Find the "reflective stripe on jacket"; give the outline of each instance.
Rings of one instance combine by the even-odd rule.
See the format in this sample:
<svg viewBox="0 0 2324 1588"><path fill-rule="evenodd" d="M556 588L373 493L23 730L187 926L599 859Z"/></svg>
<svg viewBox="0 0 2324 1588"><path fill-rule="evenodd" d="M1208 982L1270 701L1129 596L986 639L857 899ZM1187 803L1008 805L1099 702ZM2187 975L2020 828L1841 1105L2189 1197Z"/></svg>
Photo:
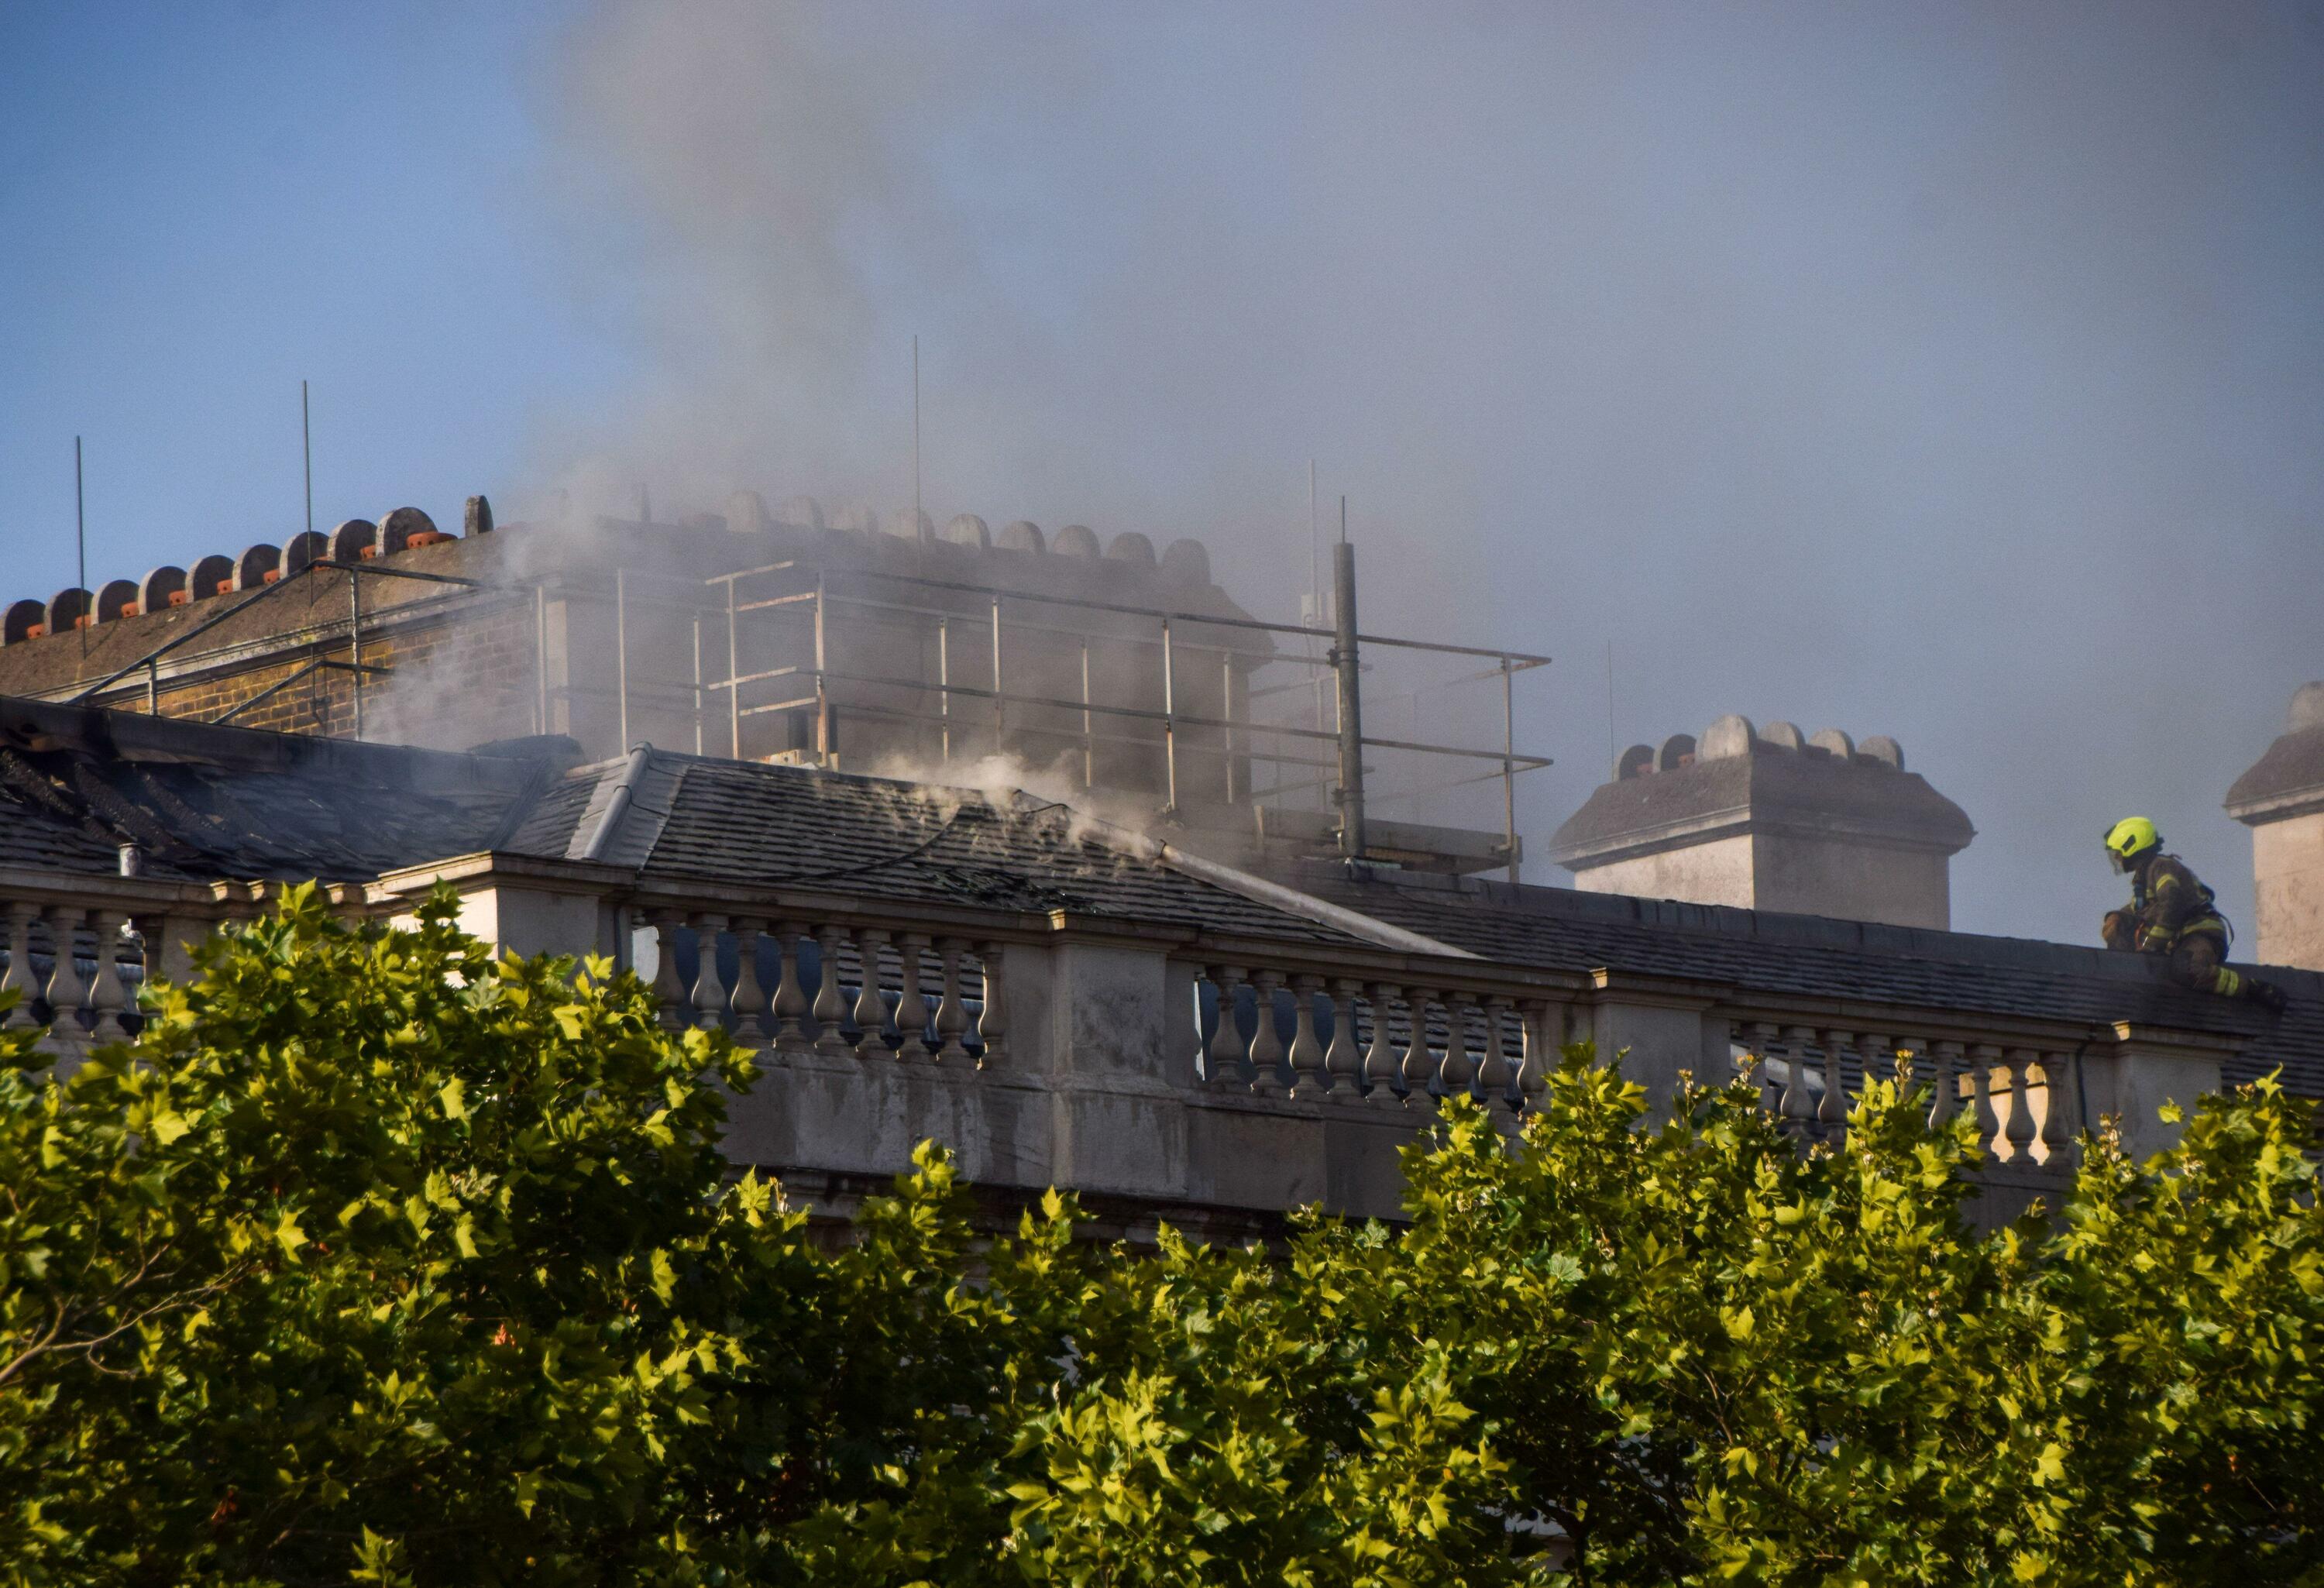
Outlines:
<svg viewBox="0 0 2324 1588"><path fill-rule="evenodd" d="M2168 952L2183 937L2206 931L2219 937L2223 949L2229 932L2225 919L2215 910L2213 892L2176 856L2163 854L2151 862L2135 890L2132 907L2138 922L2137 947L2145 952Z"/></svg>

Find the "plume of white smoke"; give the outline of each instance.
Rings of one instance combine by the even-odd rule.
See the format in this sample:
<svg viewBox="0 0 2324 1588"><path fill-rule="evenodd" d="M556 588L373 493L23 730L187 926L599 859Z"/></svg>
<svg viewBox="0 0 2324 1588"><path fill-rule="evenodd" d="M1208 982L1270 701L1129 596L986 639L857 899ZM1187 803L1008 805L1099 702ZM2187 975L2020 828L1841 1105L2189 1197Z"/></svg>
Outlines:
<svg viewBox="0 0 2324 1588"><path fill-rule="evenodd" d="M1062 813L1065 838L1073 844L1104 836L1104 827L1152 839L1157 836L1155 810L1134 800L1084 787L1067 755L1050 765L1034 765L1015 755L1000 752L968 761L932 762L905 755L885 756L872 767L870 775L912 783L941 817L949 817L971 797L1001 812L1022 815L1042 810Z"/></svg>
<svg viewBox="0 0 2324 1588"><path fill-rule="evenodd" d="M2312 506L2324 488L2324 332L2310 309L2324 276L2324 204L2310 168L2324 139L2324 26L2296 8L2065 5L2025 10L1530 8L916 6L608 0L584 12L557 63L551 102L570 282L638 375L551 429L545 457L615 484L651 478L715 505L731 486L912 500L911 336L923 335L923 484L928 509L1203 536L1230 591L1280 617L1306 582L1305 459L1352 493L1369 629L1559 653L1520 710L1517 737L1561 761L1518 799L1532 847L1605 776L1608 743L1695 731L1726 710L1891 734L1983 830L1954 870L1960 924L2085 937L2110 885L2089 836L2127 808L2152 814L2247 920L2247 837L2217 809L2227 781L2278 732L2290 689L2324 669L2310 607L2324 563Z"/></svg>

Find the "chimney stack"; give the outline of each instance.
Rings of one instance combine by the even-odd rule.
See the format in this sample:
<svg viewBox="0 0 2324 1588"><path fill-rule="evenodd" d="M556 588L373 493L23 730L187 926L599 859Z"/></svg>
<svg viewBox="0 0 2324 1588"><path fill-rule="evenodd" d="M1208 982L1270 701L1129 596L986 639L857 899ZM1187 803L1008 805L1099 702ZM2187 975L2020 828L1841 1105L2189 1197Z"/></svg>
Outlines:
<svg viewBox="0 0 2324 1588"><path fill-rule="evenodd" d="M2304 684L2293 695L2287 730L2232 786L2224 803L2227 813L2251 828L2256 911L2255 956L2264 963L2324 971L2324 680Z"/></svg>
<svg viewBox="0 0 2324 1588"><path fill-rule="evenodd" d="M1574 872L1577 889L1940 929L1950 928L1949 859L1969 843L1975 831L1961 809L1905 768L1895 740L1878 735L1858 744L1832 728L1807 736L1787 722L1759 730L1739 715L1711 723L1701 738L1675 734L1658 748L1636 744L1619 757L1612 781L1600 787L1553 837L1551 858Z"/></svg>

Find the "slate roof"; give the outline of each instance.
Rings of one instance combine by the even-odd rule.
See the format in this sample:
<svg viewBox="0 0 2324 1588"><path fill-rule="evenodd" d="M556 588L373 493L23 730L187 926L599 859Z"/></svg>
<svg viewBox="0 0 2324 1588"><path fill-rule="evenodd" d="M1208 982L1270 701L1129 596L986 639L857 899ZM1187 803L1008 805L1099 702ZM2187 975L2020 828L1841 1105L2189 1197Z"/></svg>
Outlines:
<svg viewBox="0 0 2324 1588"><path fill-rule="evenodd" d="M1006 808L977 793L808 769L696 757L656 750L647 758L635 799L602 859L639 867L648 877L708 879L746 884L867 888L899 900L1201 927L1222 933L1333 943L1357 941L1340 931L1131 854L1081 831L1071 810L1027 799ZM608 799L609 786L629 770L626 762L576 770L541 797L503 847L517 853L579 858Z"/></svg>
<svg viewBox="0 0 2324 1588"><path fill-rule="evenodd" d="M2246 1080L2282 1065L2286 1085L2307 1095L2324 1096L2324 974L2281 967L2264 969L2293 999L2280 1021L2248 1004L2182 991L2167 983L2155 959L2082 946L1458 878L1380 872L1352 878L1334 867L1315 865L1285 880L1367 914L1503 962L1577 971L1602 968L1729 983L1766 992L1868 999L1912 1005L2093 1022L2129 1020L2257 1039L2229 1068L2228 1080Z"/></svg>
<svg viewBox="0 0 2324 1588"><path fill-rule="evenodd" d="M631 761L579 767L573 742L552 736L455 753L266 732L0 697L0 866L97 875L115 874L121 843L140 845L145 875L170 880L372 881L382 873L485 850L577 859ZM982 795L859 776L648 751L613 842L595 858L662 879L867 888L899 900L1209 928L1224 933L1345 945L1357 938L1122 851L1088 836L1062 806L998 806Z"/></svg>
<svg viewBox="0 0 2324 1588"><path fill-rule="evenodd" d="M101 874L116 872L120 844L140 845L146 875L174 880L261 879L360 882L412 863L491 847L556 773L578 755L567 741L533 741L500 753L454 753L271 733L0 697L0 865Z"/></svg>

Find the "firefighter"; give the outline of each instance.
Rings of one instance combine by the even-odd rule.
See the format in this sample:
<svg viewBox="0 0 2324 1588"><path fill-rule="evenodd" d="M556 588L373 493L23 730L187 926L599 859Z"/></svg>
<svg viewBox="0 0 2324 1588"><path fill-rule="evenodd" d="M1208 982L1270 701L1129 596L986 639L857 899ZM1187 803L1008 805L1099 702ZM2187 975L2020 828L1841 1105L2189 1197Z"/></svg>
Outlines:
<svg viewBox="0 0 2324 1588"><path fill-rule="evenodd" d="M2226 997L2248 999L2276 1013L2284 1008L2285 995L2273 984L2229 968L2225 963L2231 928L2214 906L2214 894L2178 857L2162 852L2160 835L2151 819L2134 817L2119 821L2107 833L2104 842L2116 870L2131 876L2134 892L2129 907L2107 913L2101 930L2109 949L2168 955L2169 979L2181 986Z"/></svg>

